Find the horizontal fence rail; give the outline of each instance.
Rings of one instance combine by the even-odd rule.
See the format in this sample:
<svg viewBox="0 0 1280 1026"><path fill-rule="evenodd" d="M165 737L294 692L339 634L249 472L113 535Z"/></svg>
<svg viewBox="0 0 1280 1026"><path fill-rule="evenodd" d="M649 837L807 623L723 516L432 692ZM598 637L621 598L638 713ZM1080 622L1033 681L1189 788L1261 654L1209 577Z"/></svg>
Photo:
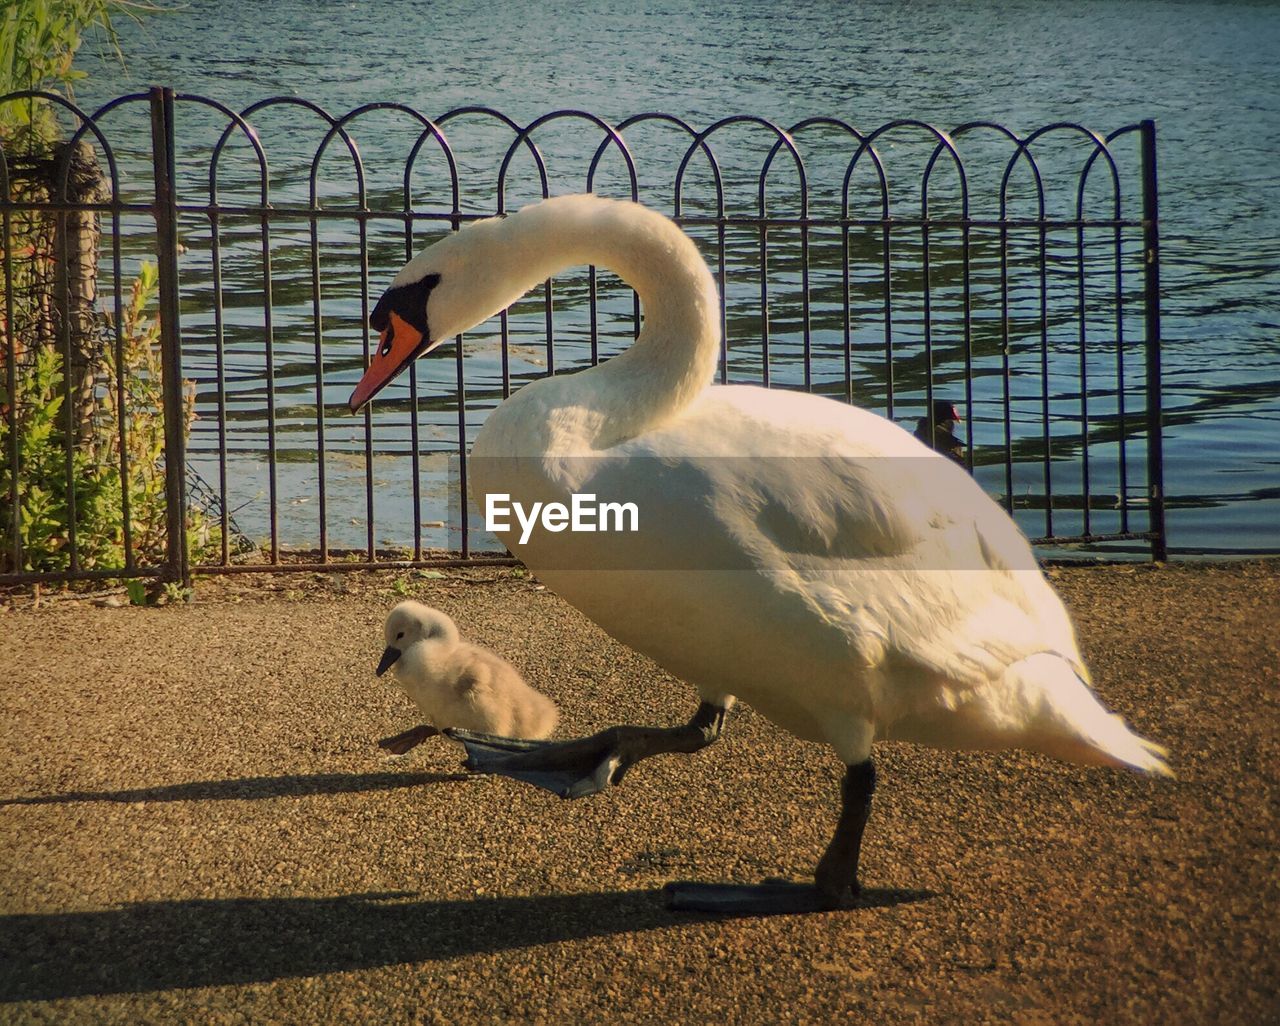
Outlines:
<svg viewBox="0 0 1280 1026"><path fill-rule="evenodd" d="M4 231L5 383L11 397L37 346L16 331L14 296L29 276L14 230L27 220L95 216L101 228L94 329L116 378L100 372L89 387L113 418L103 450L123 482L137 478L143 411L131 408L123 357L139 327L128 315L137 280L155 265L155 369L162 396L162 539L141 544L134 488L120 488L120 543L113 559L87 551L75 531L78 503L86 498L72 415L71 374L62 380L62 478L73 526L56 566L33 567L19 525L30 469L19 443L24 412L12 401L4 408L6 549L0 583L116 575L181 580L193 572L440 565L505 557L467 504L467 451L489 411L528 380L592 365L627 347L642 316L634 293L604 268L568 270L434 357L419 361L357 418L345 404L371 353L370 304L406 260L446 232L552 194L587 191L637 200L673 216L700 247L722 291L719 381L804 390L874 410L934 438L936 403L953 405L962 417L948 445L1048 555L1070 547L1102 554L1145 550L1164 559L1155 129L1146 121L1104 135L1064 122L1021 135L988 121L944 130L906 119L865 131L837 118L810 118L787 127L746 115L699 127L666 113L643 113L613 124L584 110L557 110L522 126L497 110L468 106L431 118L400 104L369 104L338 116L297 97L269 98L237 112L209 98L157 89L116 99L90 115L55 97L73 146L86 143L103 171L102 195L73 195L70 167L55 167L43 193L16 187L20 156L0 152ZM78 348L65 315L47 346L71 367ZM73 305L62 275L51 302L61 309Z"/></svg>

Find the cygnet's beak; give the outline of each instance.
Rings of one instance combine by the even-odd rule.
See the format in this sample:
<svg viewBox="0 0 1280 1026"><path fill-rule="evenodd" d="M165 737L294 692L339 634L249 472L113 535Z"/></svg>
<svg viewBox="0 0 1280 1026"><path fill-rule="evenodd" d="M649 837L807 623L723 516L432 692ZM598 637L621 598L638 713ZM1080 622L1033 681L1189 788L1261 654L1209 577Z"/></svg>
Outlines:
<svg viewBox="0 0 1280 1026"><path fill-rule="evenodd" d="M387 646L382 654L376 669L376 675L380 677L400 659L402 654L401 650L392 646Z"/></svg>

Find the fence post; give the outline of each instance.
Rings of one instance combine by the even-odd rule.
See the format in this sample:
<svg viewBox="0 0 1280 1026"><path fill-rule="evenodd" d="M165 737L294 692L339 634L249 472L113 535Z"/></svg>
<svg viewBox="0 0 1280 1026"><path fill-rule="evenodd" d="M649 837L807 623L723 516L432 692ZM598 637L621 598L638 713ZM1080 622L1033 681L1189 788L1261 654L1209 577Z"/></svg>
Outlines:
<svg viewBox="0 0 1280 1026"><path fill-rule="evenodd" d="M1147 457L1150 523L1153 534L1152 559L1163 562L1168 556L1165 517L1163 482L1159 240L1156 148L1156 128L1154 120L1146 119L1141 124L1143 195L1145 342L1147 428Z"/></svg>
<svg viewBox="0 0 1280 1026"><path fill-rule="evenodd" d="M186 542L185 441L185 416L179 316L177 209L175 192L174 95L172 88L152 87L150 93L156 232L156 252L159 283L159 310L164 428L165 433L166 555L164 579L190 584L189 555Z"/></svg>

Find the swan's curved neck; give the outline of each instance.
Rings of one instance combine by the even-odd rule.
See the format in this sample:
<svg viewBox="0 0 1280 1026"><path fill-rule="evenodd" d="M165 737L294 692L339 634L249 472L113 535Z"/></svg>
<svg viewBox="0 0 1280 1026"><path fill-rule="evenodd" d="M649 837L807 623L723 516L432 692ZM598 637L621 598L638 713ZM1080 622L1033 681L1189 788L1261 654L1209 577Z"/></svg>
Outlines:
<svg viewBox="0 0 1280 1026"><path fill-rule="evenodd" d="M610 269L637 291L643 314L642 331L629 349L597 367L569 377L538 383L552 387L560 405L571 405L580 410L584 441L603 448L655 427L679 413L711 382L719 352L719 300L715 281L693 242L670 220L639 205L582 195L547 200L493 224L476 239L476 265L491 282L506 282L507 289L487 315L505 307L542 281L567 267L590 264Z"/></svg>

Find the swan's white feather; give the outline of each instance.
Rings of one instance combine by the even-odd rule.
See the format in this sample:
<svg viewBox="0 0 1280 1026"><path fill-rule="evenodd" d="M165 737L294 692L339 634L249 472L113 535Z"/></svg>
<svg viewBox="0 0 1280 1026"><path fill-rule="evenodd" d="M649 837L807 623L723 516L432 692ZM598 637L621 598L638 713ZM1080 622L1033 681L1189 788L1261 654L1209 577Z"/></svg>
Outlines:
<svg viewBox="0 0 1280 1026"><path fill-rule="evenodd" d="M1158 748L1130 733L1093 695L1067 612L1039 569L1021 531L963 470L880 416L823 398L750 386L709 386L719 347L715 284L694 245L670 221L639 206L587 197L562 197L451 237L438 260L429 249L400 275L443 274L428 306L429 320L449 334L466 330L565 265L592 262L611 267L638 289L647 322L641 336L625 354L579 374L539 380L521 389L492 413L473 446L473 493L505 492L527 505L585 491L637 503L642 518L661 527L628 534L546 534L511 546L549 586L620 640L646 654L715 702L738 696L799 737L828 742L851 765L868 757L874 738L897 738L947 748L1030 748L1082 763L1120 764L1168 773ZM466 291L478 274L479 295Z"/></svg>

